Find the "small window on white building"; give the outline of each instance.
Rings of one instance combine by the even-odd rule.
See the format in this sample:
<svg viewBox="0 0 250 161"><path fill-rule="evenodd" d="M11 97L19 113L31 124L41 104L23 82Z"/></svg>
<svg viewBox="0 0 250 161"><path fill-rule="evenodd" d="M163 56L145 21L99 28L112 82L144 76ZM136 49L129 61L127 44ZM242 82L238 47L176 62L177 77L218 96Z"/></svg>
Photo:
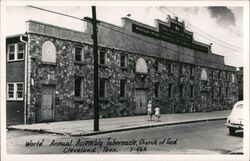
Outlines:
<svg viewBox="0 0 250 161"><path fill-rule="evenodd" d="M24 43L17 43L15 44L9 44L8 47L8 61L13 61L22 60L24 59L25 47Z"/></svg>
<svg viewBox="0 0 250 161"><path fill-rule="evenodd" d="M10 99L14 99L14 84L8 84L8 90L7 88L8 92L7 93L9 94L7 95L9 100Z"/></svg>
<svg viewBox="0 0 250 161"><path fill-rule="evenodd" d="M17 52L17 59L19 60L24 58L24 44L22 43L20 43L16 46L18 47Z"/></svg>
<svg viewBox="0 0 250 161"><path fill-rule="evenodd" d="M17 99L22 99L23 97L23 83L19 83L15 84L18 86L16 86L17 90Z"/></svg>
<svg viewBox="0 0 250 161"><path fill-rule="evenodd" d="M8 47L8 54L9 58L8 56L9 59L7 60L15 60L15 45L14 44L10 44Z"/></svg>
<svg viewBox="0 0 250 161"><path fill-rule="evenodd" d="M23 87L23 83L7 83L7 100L23 100L23 93L24 89Z"/></svg>
<svg viewBox="0 0 250 161"><path fill-rule="evenodd" d="M56 48L54 44L50 41L47 41L43 43L42 48L42 61L52 63L56 63Z"/></svg>

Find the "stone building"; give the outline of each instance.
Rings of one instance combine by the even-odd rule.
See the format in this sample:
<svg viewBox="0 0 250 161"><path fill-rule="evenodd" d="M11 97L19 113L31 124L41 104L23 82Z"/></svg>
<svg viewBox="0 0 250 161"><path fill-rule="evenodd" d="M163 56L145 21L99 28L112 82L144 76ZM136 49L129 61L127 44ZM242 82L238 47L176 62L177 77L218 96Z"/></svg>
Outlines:
<svg viewBox="0 0 250 161"><path fill-rule="evenodd" d="M177 19L168 18L166 22L157 19L155 28L127 18L123 18L123 26L121 27L102 22L98 26L99 78L100 118L128 116L146 114L146 105L149 99L153 101L154 106L159 106L162 113L206 112L219 110L230 109L232 104L237 100L237 93L236 68L224 64L224 57L211 52L211 46L193 40L193 33L185 29L185 24ZM26 22L27 30L26 34L7 38L7 124L14 124L43 122L52 121L88 119L93 118L93 66L92 27L88 22L86 31L80 32L31 20ZM14 52L14 57L19 56L21 50L24 58L17 60L12 58ZM11 122L18 114L19 120ZM19 48L20 41L24 45ZM17 106L16 109L10 106Z"/></svg>
<svg viewBox="0 0 250 161"><path fill-rule="evenodd" d="M244 81L243 72L243 67L240 67L236 74L237 79L238 83L238 100L243 100L243 92L244 94L243 87L243 79Z"/></svg>

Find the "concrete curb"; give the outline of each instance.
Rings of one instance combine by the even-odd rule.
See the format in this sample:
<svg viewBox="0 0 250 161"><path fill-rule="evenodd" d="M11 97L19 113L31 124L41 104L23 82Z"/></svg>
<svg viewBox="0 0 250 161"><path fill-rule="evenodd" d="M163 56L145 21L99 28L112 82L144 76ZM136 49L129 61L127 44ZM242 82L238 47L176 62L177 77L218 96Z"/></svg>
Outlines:
<svg viewBox="0 0 250 161"><path fill-rule="evenodd" d="M202 122L211 121L224 120L227 118L217 118L213 119L204 119L198 120L186 121L174 122L158 124L150 125L144 125L128 127L115 129L110 130L106 130L95 132L79 134L71 134L71 136L89 136L101 134L116 132L126 131L139 129L155 127L165 126L170 125L174 125L190 123Z"/></svg>
<svg viewBox="0 0 250 161"><path fill-rule="evenodd" d="M110 133L115 132L127 131L132 130L147 128L156 127L171 125L175 125L191 123L203 122L210 121L226 120L228 118L214 118L212 119L203 119L187 121L172 122L164 123L160 123L148 125L142 125L126 127L122 128L106 130L94 132L80 133L79 134L65 133L58 132L48 131L44 129L22 129L10 127L7 127L7 130L17 130L28 131L42 133L52 134L61 135L67 135L75 137L82 136L90 136L94 135Z"/></svg>

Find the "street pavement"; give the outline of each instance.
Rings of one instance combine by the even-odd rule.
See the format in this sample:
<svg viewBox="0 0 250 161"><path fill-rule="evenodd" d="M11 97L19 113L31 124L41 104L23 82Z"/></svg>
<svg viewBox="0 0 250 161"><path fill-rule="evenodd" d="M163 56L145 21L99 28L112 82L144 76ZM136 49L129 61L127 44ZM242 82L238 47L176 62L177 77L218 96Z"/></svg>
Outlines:
<svg viewBox="0 0 250 161"><path fill-rule="evenodd" d="M165 126L133 130L89 136L80 136L74 137L66 135L43 134L35 132L16 130L10 131L7 132L7 153L12 154L98 154L96 153L105 154L217 154L243 154L243 133L239 131L233 136L229 134L227 127L224 126L225 120L216 121L200 122L188 124L181 124L170 126ZM130 142L130 145L118 144L120 142ZM28 146L26 145L30 142L36 143ZM43 145L36 144L39 141ZM95 149L92 151L86 151L89 149Z"/></svg>
<svg viewBox="0 0 250 161"><path fill-rule="evenodd" d="M226 119L229 114L230 114L231 110L226 110L222 111L207 112L193 113L171 114L162 114L159 122L153 121L148 121L147 115L125 117L109 118L99 119L99 131L93 131L93 127L94 121L92 120L65 121L45 123L39 123L26 125L22 125L8 126L6 130L21 130L46 133L60 134L74 136L86 136L114 132L130 130L137 129L154 127L161 126L172 125L197 122L217 120Z"/></svg>

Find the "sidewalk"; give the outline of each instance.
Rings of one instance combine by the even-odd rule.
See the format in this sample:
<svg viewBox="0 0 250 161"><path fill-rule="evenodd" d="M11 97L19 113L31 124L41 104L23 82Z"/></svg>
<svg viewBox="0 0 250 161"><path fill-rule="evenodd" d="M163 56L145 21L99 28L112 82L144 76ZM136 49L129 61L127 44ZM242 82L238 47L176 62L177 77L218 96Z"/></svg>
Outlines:
<svg viewBox="0 0 250 161"><path fill-rule="evenodd" d="M230 114L231 110L223 110L225 111L208 112L194 113L172 114L165 114L161 115L160 122L151 121L147 121L147 115L139 116L120 117L116 118L107 118L99 120L99 127L100 131L93 131L93 120L88 120L66 121L46 123L40 123L28 125L19 125L9 126L6 128L10 130L15 129L32 131L36 131L48 133L68 135L75 136L85 136L106 133L120 131L130 130L134 129L147 128L159 126L171 125L187 123L199 122L204 121L221 120L226 119L229 114Z"/></svg>

